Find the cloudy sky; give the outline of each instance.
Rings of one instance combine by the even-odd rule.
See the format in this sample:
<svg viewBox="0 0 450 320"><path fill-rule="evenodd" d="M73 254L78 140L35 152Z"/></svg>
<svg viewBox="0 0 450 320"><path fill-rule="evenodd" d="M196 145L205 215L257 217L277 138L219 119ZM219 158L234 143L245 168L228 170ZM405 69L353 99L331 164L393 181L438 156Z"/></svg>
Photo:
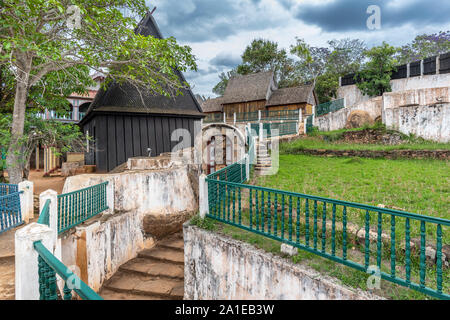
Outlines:
<svg viewBox="0 0 450 320"><path fill-rule="evenodd" d="M331 39L354 38L362 39L370 46L377 45L384 41L397 46L410 42L418 34L450 30L450 0L444 0L180 0L147 0L148 6L158 8L154 14L164 36L173 36L182 44L189 45L197 59L199 72L186 74L186 78L192 86L195 93L213 97L212 89L219 80L218 75L223 71L227 71L240 63L240 56L248 44L255 38L263 38L278 42L281 47L287 48L294 43L295 37L303 38L312 46L326 46L326 42ZM367 12L370 5L377 5L381 10L381 28L377 30L368 30L367 21L370 16Z"/></svg>

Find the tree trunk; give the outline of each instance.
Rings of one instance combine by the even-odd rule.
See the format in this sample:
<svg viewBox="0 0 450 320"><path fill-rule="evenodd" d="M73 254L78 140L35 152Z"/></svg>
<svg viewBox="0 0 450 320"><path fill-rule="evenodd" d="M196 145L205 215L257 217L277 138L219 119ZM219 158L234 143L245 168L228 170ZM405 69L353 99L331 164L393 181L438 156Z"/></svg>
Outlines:
<svg viewBox="0 0 450 320"><path fill-rule="evenodd" d="M28 91L28 73L24 72L20 72L22 73L17 81L15 96L13 116L11 132L11 139L6 161L9 179L9 183L13 184L17 184L22 181L22 173L24 165L21 150L22 150L21 141L24 131L25 114Z"/></svg>

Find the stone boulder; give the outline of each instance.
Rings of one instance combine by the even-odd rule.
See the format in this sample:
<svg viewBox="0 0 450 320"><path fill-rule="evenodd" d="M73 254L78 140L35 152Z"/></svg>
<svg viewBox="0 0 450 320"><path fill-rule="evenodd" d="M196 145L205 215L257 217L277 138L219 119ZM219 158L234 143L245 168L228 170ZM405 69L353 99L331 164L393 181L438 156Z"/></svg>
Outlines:
<svg viewBox="0 0 450 320"><path fill-rule="evenodd" d="M143 226L144 230L147 235L155 238L158 240L173 234L180 232L183 228L183 224L192 218L197 212L188 212L184 211L176 214L160 215L149 214L144 217L143 222Z"/></svg>
<svg viewBox="0 0 450 320"><path fill-rule="evenodd" d="M350 129L363 127L365 125L373 125L374 121L372 117L370 116L368 112L359 110L356 110L352 112L348 118L346 126L346 129Z"/></svg>

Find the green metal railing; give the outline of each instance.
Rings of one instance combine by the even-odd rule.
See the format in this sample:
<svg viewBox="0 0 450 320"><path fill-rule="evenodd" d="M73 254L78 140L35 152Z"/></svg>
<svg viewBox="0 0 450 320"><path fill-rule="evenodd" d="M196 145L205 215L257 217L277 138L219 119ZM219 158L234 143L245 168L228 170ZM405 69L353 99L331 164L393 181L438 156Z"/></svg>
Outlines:
<svg viewBox="0 0 450 320"><path fill-rule="evenodd" d="M45 203L43 208L39 216L37 223L49 226L50 212L50 205L51 201L49 200L48 199Z"/></svg>
<svg viewBox="0 0 450 320"><path fill-rule="evenodd" d="M335 112L344 108L345 108L345 100L343 99L339 99L333 101L327 102L316 106L316 116L320 116L333 112Z"/></svg>
<svg viewBox="0 0 450 320"><path fill-rule="evenodd" d="M9 189L5 195L0 195L0 234L7 231L12 229L24 223L22 217L20 201L20 195L23 191L18 192L18 191L11 193L15 188Z"/></svg>
<svg viewBox="0 0 450 320"><path fill-rule="evenodd" d="M258 111L254 112L250 112L236 113L236 122L249 122L258 121L259 119L259 115Z"/></svg>
<svg viewBox="0 0 450 320"><path fill-rule="evenodd" d="M63 291L63 300L72 300L72 291L75 291L82 300L103 300L96 292L87 285L75 274L69 269L59 260L39 241L36 242L34 242L34 249L38 252L39 280L39 286L40 300L58 300L56 273L60 276L65 283Z"/></svg>
<svg viewBox="0 0 450 320"><path fill-rule="evenodd" d="M380 269L381 278L441 299L450 299L447 267L444 272L442 248L444 229L450 227L450 220L424 216L407 212L386 209L355 203L236 183L223 174L208 176L209 204L209 218L279 241L361 271L368 272L371 265L375 265ZM363 222L365 235L361 251L355 252L349 245L350 237L348 225L353 218ZM431 231L434 236L436 251L436 268L427 266L425 251L427 238ZM419 235L421 244L419 248L412 243L412 235ZM390 237L387 244L383 230L389 231ZM387 256L390 264L383 263L383 258Z"/></svg>
<svg viewBox="0 0 450 320"><path fill-rule="evenodd" d="M4 196L9 194L18 192L18 185L14 184L12 184L0 183L0 196Z"/></svg>
<svg viewBox="0 0 450 320"><path fill-rule="evenodd" d="M214 113L212 114L207 114L205 118L203 120L204 123L218 123L218 122L222 123L224 121L223 114L221 113Z"/></svg>
<svg viewBox="0 0 450 320"><path fill-rule="evenodd" d="M263 134L264 138L271 138L280 136L297 134L297 121L285 121L287 122L262 123L263 130ZM258 123L256 124L251 124L251 128L258 137L260 133L260 124Z"/></svg>
<svg viewBox="0 0 450 320"><path fill-rule="evenodd" d="M284 110L270 111L268 110L262 111L262 120L268 121L287 120L298 120L299 118L299 109L295 110Z"/></svg>
<svg viewBox="0 0 450 320"><path fill-rule="evenodd" d="M311 133L313 130L313 116L309 116L306 121L306 133Z"/></svg>
<svg viewBox="0 0 450 320"><path fill-rule="evenodd" d="M74 291L84 300L103 300L95 291L88 286L75 274L59 260L43 245L41 241L38 241L33 244L34 249L38 252L38 264L39 286L40 300L58 300L56 273L60 276L64 282L63 297L64 300L72 300L72 291ZM51 200L47 200L43 207L39 217L37 223L49 226L50 210Z"/></svg>
<svg viewBox="0 0 450 320"><path fill-rule="evenodd" d="M73 192L65 194L58 195L58 232L62 233L103 212L108 209L106 192L108 181L100 184Z"/></svg>

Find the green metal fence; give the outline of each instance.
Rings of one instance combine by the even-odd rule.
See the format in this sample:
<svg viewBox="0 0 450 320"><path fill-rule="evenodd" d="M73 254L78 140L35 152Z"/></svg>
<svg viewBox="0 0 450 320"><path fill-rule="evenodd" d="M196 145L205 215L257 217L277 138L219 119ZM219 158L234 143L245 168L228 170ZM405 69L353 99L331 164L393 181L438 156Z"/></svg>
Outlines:
<svg viewBox="0 0 450 320"><path fill-rule="evenodd" d="M312 132L313 130L313 116L309 116L306 121L306 132L307 134Z"/></svg>
<svg viewBox="0 0 450 320"><path fill-rule="evenodd" d="M34 248L38 253L38 264L39 286L40 300L58 300L56 274L58 274L63 280L65 284L63 291L63 300L72 300L72 291L75 291L82 300L103 300L96 292L87 285L75 274L59 260L39 241L33 243ZM47 200L43 207L39 217L37 223L49 226L51 200Z"/></svg>
<svg viewBox="0 0 450 320"><path fill-rule="evenodd" d="M297 110L284 110L270 111L268 110L262 111L262 120L268 121L287 120L298 120L299 118L299 109Z"/></svg>
<svg viewBox="0 0 450 320"><path fill-rule="evenodd" d="M0 183L0 196L4 196L9 194L18 192L18 185L14 184L10 184Z"/></svg>
<svg viewBox="0 0 450 320"><path fill-rule="evenodd" d="M8 190L9 193L5 195L0 195L0 234L7 231L12 229L24 223L22 217L20 201L20 195L24 191L18 192L19 191L14 192L10 192L12 190Z"/></svg>
<svg viewBox="0 0 450 320"><path fill-rule="evenodd" d="M259 114L257 110L256 112L252 112L236 113L236 122L249 122L258 121L259 119Z"/></svg>
<svg viewBox="0 0 450 320"><path fill-rule="evenodd" d="M219 177L208 177L209 203L209 212L208 217L233 226L271 238L361 271L368 272L371 265L379 267L381 278L441 299L450 299L449 271L444 266L442 247L445 228L450 227L450 220L424 216L407 212L386 209L355 203L242 184L227 179L226 174ZM356 220L364 222L364 239L361 251L355 252L349 245L350 238L348 224ZM436 249L436 266L427 265L425 251L428 239ZM412 241L413 236L420 236L420 247L415 246ZM384 229L390 234L387 244ZM387 255L389 262L383 260Z"/></svg>
<svg viewBox="0 0 450 320"><path fill-rule="evenodd" d="M262 123L263 127L263 134L264 138L269 138L287 135L293 135L298 133L297 128L297 121L288 121L284 122L280 122L268 123L269 122ZM251 128L258 137L260 133L260 124L258 123L256 124L251 124Z"/></svg>
<svg viewBox="0 0 450 320"><path fill-rule="evenodd" d="M336 100L321 104L316 106L316 116L321 116L329 113L338 111L339 110L345 108L345 100L343 99L340 99Z"/></svg>
<svg viewBox="0 0 450 320"><path fill-rule="evenodd" d="M204 123L221 123L224 121L223 114L221 113L213 113L211 114L207 114L205 118L203 120Z"/></svg>
<svg viewBox="0 0 450 320"><path fill-rule="evenodd" d="M69 269L59 260L39 241L34 243L34 248L38 253L38 267L40 300L58 300L56 274L58 274L63 280L65 284L64 286L62 300L72 300L72 291L75 291L82 300L103 300L94 290L87 285L74 273Z"/></svg>
<svg viewBox="0 0 450 320"><path fill-rule="evenodd" d="M101 213L108 209L106 192L108 181L100 184L73 192L65 194L58 195L58 232L62 233Z"/></svg>

